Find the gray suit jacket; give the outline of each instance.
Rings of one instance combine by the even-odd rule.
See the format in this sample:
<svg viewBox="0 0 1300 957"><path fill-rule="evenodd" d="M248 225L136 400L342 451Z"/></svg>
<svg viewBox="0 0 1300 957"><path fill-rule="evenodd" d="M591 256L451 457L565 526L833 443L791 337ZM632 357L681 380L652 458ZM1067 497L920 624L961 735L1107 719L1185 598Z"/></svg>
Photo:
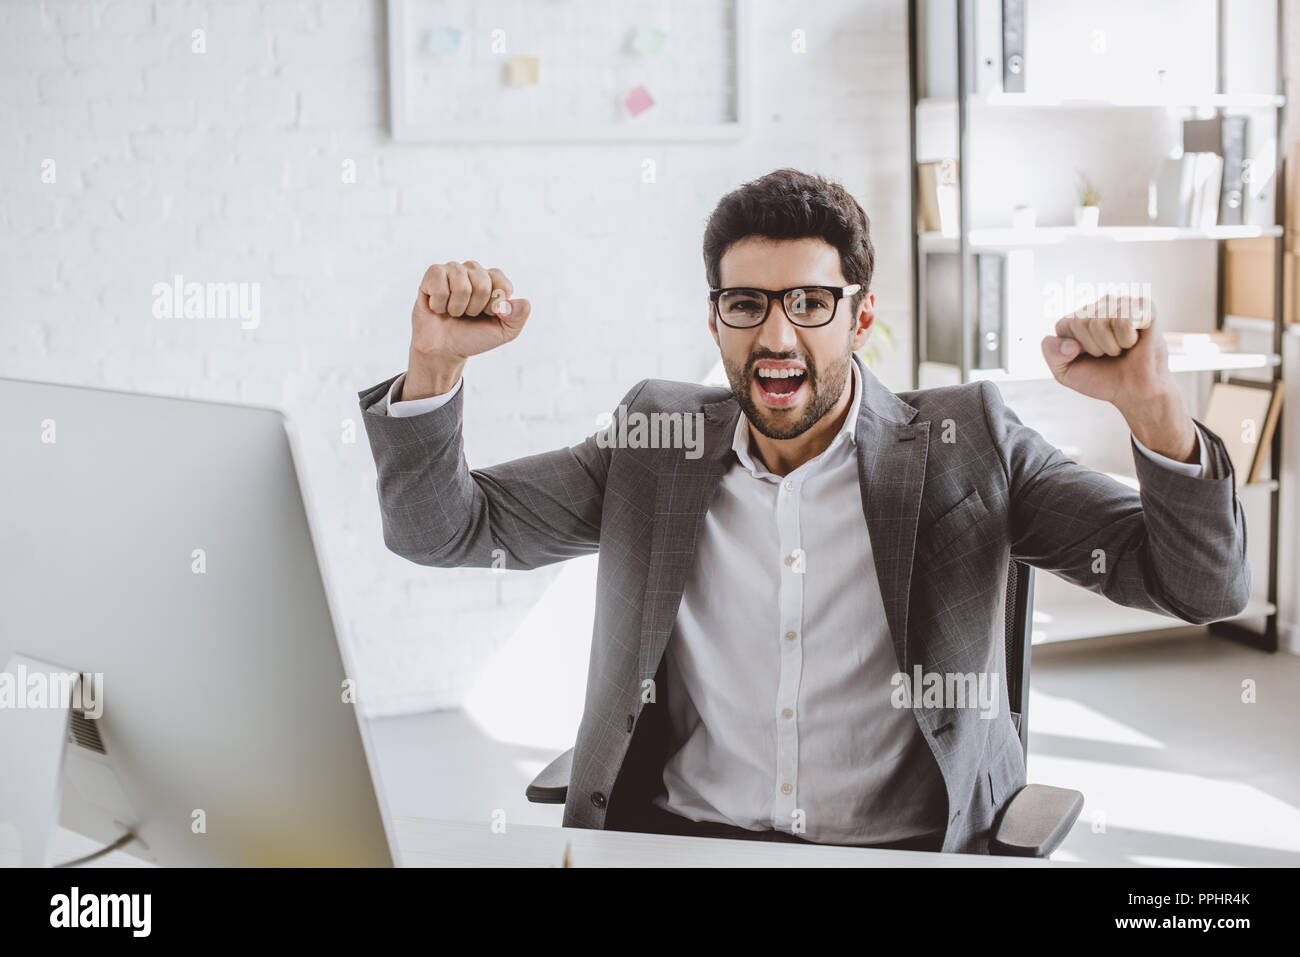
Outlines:
<svg viewBox="0 0 1300 957"><path fill-rule="evenodd" d="M860 363L864 386L856 443L864 514L899 670L1005 674L1002 636L1006 573L1012 557L1050 571L1119 603L1201 624L1240 613L1251 593L1244 520L1223 442L1202 426L1212 477L1194 478L1164 468L1133 449L1141 493L1070 460L1017 418L989 381L893 394ZM443 567L492 566L495 549L507 568L524 570L599 550L597 602L584 713L576 742L564 825L634 831L661 784L668 743L662 662L708 505L730 460L739 407L729 390L653 379L639 383L620 404L628 411L703 412L705 425L704 455L689 459L681 449L601 448L593 436L574 446L471 471L462 451L462 392L440 409L413 417L387 417L388 380L359 394L374 459L385 543L394 552L418 564ZM1002 680L997 720L982 719L977 708L918 707L913 711L946 783L949 822L942 850L985 853L996 812L1025 784L1025 766ZM655 703L643 703L643 681L655 680Z"/></svg>

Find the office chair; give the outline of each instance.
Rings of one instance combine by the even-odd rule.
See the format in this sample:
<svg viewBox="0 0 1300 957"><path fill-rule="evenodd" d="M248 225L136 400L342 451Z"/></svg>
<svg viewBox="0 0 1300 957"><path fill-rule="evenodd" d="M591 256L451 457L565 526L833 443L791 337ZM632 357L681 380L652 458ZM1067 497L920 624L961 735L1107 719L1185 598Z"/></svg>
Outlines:
<svg viewBox="0 0 1300 957"><path fill-rule="evenodd" d="M1047 858L1058 847L1077 819L1083 807L1083 796L1079 791L1039 784L1028 784L1019 790L1003 808L994 822L989 852L995 855ZM1033 567L1013 560L1008 567L1004 633L1006 678L1012 720L1016 727L1027 764L1028 742L1029 669L1031 652L1034 573ZM559 756L538 774L526 790L526 798L533 803L562 804L566 801L573 756L572 748Z"/></svg>

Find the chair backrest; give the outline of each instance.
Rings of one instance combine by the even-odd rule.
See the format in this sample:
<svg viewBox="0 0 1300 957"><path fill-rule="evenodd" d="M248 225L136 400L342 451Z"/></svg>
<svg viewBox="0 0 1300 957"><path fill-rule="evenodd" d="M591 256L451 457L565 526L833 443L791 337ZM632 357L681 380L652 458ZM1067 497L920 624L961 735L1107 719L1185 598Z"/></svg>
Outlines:
<svg viewBox="0 0 1300 957"><path fill-rule="evenodd" d="M1031 653L1034 585L1034 567L1011 559L1008 569L1004 618L1005 624L1005 660L1008 700L1021 742L1023 753L1027 764L1028 739L1029 673Z"/></svg>

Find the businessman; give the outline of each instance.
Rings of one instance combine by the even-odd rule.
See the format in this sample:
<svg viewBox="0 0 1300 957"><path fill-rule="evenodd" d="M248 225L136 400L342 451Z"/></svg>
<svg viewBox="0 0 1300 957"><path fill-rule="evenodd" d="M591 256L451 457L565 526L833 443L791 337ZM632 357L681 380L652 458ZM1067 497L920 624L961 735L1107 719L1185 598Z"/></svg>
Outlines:
<svg viewBox="0 0 1300 957"><path fill-rule="evenodd" d="M1005 688L1003 605L1009 560L1021 560L1126 605L1200 624L1238 614L1250 595L1244 522L1227 453L1220 439L1190 416L1171 377L1150 302L1107 301L1061 319L1041 349L1061 385L1117 407L1129 426L1140 492L1071 461L1015 416L989 381L893 394L855 356L872 332L874 252L866 214L842 186L787 168L745 184L718 202L703 240L709 330L721 354L729 389L657 380L638 382L616 407L611 425L576 446L470 470L462 452L463 374L468 358L508 343L522 332L531 310L502 271L471 260L430 267L419 284L407 371L359 394L377 473L385 544L422 566L531 568L599 551L598 587L585 708L576 742L563 823L568 826L986 853L995 816L1025 783L1024 762ZM665 425L661 442L631 441L656 414L663 422L700 421L703 441L696 455Z"/></svg>

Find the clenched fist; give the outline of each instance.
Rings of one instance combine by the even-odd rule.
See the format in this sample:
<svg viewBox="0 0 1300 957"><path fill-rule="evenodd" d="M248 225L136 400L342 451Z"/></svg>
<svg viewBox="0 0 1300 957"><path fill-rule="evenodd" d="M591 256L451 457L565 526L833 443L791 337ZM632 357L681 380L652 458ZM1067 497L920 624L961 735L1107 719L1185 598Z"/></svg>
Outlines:
<svg viewBox="0 0 1300 957"><path fill-rule="evenodd" d="M412 335L407 375L402 387L402 401L445 393L455 386L468 358L505 344L519 335L530 314L530 303L525 299L512 299L513 286L502 270L485 268L476 260L430 266L422 279L412 313Z"/></svg>
<svg viewBox="0 0 1300 957"><path fill-rule="evenodd" d="M1053 376L1064 385L1084 395L1110 402L1123 414L1137 438L1149 448L1180 461L1189 461L1195 449L1195 429L1168 367L1168 349L1161 333L1156 329L1154 305L1144 298L1105 297L1057 321L1053 335L1043 338L1042 351Z"/></svg>
<svg viewBox="0 0 1300 957"><path fill-rule="evenodd" d="M1117 404L1129 398L1139 402L1143 396L1159 391L1172 382L1167 363L1168 353L1163 338L1155 328L1154 305L1146 299L1106 296L1059 320L1052 336L1045 337L1042 343L1043 354L1053 375L1058 381L1083 394Z"/></svg>

